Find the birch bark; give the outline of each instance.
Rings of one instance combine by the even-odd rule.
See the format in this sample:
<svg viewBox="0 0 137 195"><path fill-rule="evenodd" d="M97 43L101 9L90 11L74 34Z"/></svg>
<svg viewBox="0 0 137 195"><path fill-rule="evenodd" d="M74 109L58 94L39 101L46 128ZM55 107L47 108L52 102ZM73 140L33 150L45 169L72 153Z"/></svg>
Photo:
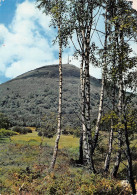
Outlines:
<svg viewBox="0 0 137 195"><path fill-rule="evenodd" d="M83 65L84 61L82 56L80 71L80 78L81 94L80 93L81 97L80 95L81 101L81 112L82 128L80 138L80 149L79 153L80 153L79 157L79 161L82 165L83 163L83 148L85 148L87 147L83 144L85 144L85 140L84 136L85 136L84 132L86 132L85 121L85 91L84 76L84 75Z"/></svg>
<svg viewBox="0 0 137 195"><path fill-rule="evenodd" d="M113 119L111 119L111 129L109 139L109 146L108 153L106 157L104 166L104 170L106 173L109 169L111 156L112 150L113 136L113 128L114 122L113 124Z"/></svg>
<svg viewBox="0 0 137 195"><path fill-rule="evenodd" d="M88 152L87 155L87 163L88 167L93 171L91 172L95 172L95 171L92 155L92 142L91 129L91 125L90 108L90 83L89 66L89 60L90 44L90 35L91 29L89 25L87 28L87 34L85 42L85 117L86 121L87 137Z"/></svg>
<svg viewBox="0 0 137 195"><path fill-rule="evenodd" d="M106 7L105 20L105 34L104 49L104 56L102 57L104 57L103 61L104 59L103 65L102 80L101 86L100 99L99 108L97 121L96 125L95 134L93 141L93 143L92 154L93 154L97 144L98 140L99 132L100 124L102 116L103 110L104 95L105 81L106 76L107 62L107 44L108 32L107 17L107 9Z"/></svg>
<svg viewBox="0 0 137 195"><path fill-rule="evenodd" d="M118 35L117 38L117 48L119 56L118 62L119 70L118 74L119 80L119 94L118 113L119 119L118 123L119 121L118 134L118 144L119 150L118 150L116 159L112 174L114 178L115 177L116 177L119 167L121 160L121 155L122 139L122 128L119 127L121 126L123 121L122 122L123 108L123 31L120 31L119 34L120 39L120 43L119 45ZM117 33L118 31L118 23L116 27Z"/></svg>
<svg viewBox="0 0 137 195"><path fill-rule="evenodd" d="M134 179L133 175L133 171L132 166L133 168L132 163L132 157L131 153L130 148L129 138L127 137L129 137L128 134L127 123L126 114L125 107L124 109L124 119L125 133L126 150L126 154L128 162L128 174L129 180L132 190L133 195L136 195L136 191Z"/></svg>
<svg viewBox="0 0 137 195"><path fill-rule="evenodd" d="M114 178L115 177L116 177L119 167L121 160L121 155L122 139L122 130L120 127L118 130L118 146L119 148L117 154L115 163L112 174ZM119 80L119 103L118 107L119 117L119 125L122 124L122 114L123 98L123 81L122 79L124 78L121 78L120 82Z"/></svg>
<svg viewBox="0 0 137 195"><path fill-rule="evenodd" d="M62 108L62 43L61 39L60 26L60 19L59 21L58 29L59 37L59 98L58 113L58 122L57 133L55 143L53 154L52 161L51 160L50 170L52 171L54 169L56 161L58 151L58 147L61 134L61 124Z"/></svg>

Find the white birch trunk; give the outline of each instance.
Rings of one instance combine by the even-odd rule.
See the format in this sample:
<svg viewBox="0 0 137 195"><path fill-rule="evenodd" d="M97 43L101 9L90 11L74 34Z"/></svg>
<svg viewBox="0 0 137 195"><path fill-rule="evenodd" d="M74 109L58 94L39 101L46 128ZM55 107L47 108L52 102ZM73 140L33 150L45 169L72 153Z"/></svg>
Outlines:
<svg viewBox="0 0 137 195"><path fill-rule="evenodd" d="M91 129L91 125L90 108L90 83L89 66L89 57L90 47L89 49L90 43L90 29L88 26L87 30L87 34L85 44L85 117L86 121L87 137L88 146L87 161L87 166L93 171L91 172L95 172L95 171L92 155L92 144Z"/></svg>
<svg viewBox="0 0 137 195"><path fill-rule="evenodd" d="M104 171L107 172L109 169L111 157L112 149L113 140L113 136L114 126L113 128L114 124L114 119L112 115L111 122L111 128L109 138L109 144L108 151L105 161L104 167ZM115 97L116 99L115 94L115 86L116 88L115 83L115 76L113 79L113 85L112 100L112 110L114 114L115 112ZM114 65L115 63L115 56L114 58Z"/></svg>
<svg viewBox="0 0 137 195"><path fill-rule="evenodd" d="M99 133L100 124L102 116L103 108L104 96L104 92L105 78L105 70L103 70L102 79L101 89L100 98L99 109L97 121L96 126L95 133L93 141L93 143L92 153L93 155L97 144Z"/></svg>
<svg viewBox="0 0 137 195"><path fill-rule="evenodd" d="M119 76L118 74L119 78L119 99L118 110L119 122L122 126L123 120L122 122L123 108L123 50L122 52L123 48L123 33L121 30L119 34L120 38L120 46L119 44L118 35L117 38L117 47L119 55ZM113 170L112 174L114 178L115 177L116 177L119 167L121 160L121 155L122 139L122 130L120 127L118 130L118 145L119 149L117 153L116 159ZM118 25L117 23L116 29L118 29Z"/></svg>
<svg viewBox="0 0 137 195"><path fill-rule="evenodd" d="M58 122L57 133L55 143L53 154L53 155L50 167L50 171L52 171L54 169L56 161L58 149L59 142L61 134L61 123L62 107L62 45L61 36L59 39L59 100L58 115ZM60 23L58 27L59 37L60 35Z"/></svg>
<svg viewBox="0 0 137 195"><path fill-rule="evenodd" d="M104 62L103 66L102 79L101 87L100 98L99 108L97 121L96 125L95 134L93 141L93 143L92 154L93 154L96 147L98 141L99 131L101 121L103 110L104 95L105 81L106 74L107 64L107 43L108 33L107 35L108 31L107 18L107 9L106 7L105 20L105 34L104 49Z"/></svg>
<svg viewBox="0 0 137 195"><path fill-rule="evenodd" d="M108 153L106 157L104 166L104 170L106 173L109 169L110 162L112 150L113 138L113 127L114 123L113 125L113 119L111 119L111 129L109 139L109 148Z"/></svg>
<svg viewBox="0 0 137 195"><path fill-rule="evenodd" d="M83 62L84 61L82 56L80 71L80 84L81 88L80 86L81 90L80 96L81 100L80 98L81 102L81 112L82 128L80 138L80 142L79 157L79 161L82 165L83 163L83 142L85 145L86 141L85 143L85 138L84 138L86 130L85 121L85 92L84 77ZM86 147L88 146L84 146L84 148ZM85 152L84 153L85 155Z"/></svg>
<svg viewBox="0 0 137 195"><path fill-rule="evenodd" d="M132 157L130 149L130 145L127 126L127 120L126 115L125 104L124 106L124 119L125 133L126 150L126 154L128 162L128 174L129 180L132 190L132 194L135 195L136 195L136 190L135 183L133 175L133 171L132 166L133 168L132 163Z"/></svg>
<svg viewBox="0 0 137 195"><path fill-rule="evenodd" d="M84 55L84 71L82 67L81 68L81 84L82 100L82 122L83 138L83 162L85 165L89 164L90 160L89 153L88 138L87 131L87 125L86 110L86 76L87 78L86 74L86 70L87 66L86 68L85 63L86 65L85 60L86 52ZM85 35L85 30L82 30L83 41L84 45L83 47L84 49L84 53L85 51L86 46Z"/></svg>
<svg viewBox="0 0 137 195"><path fill-rule="evenodd" d="M118 145L119 149L117 153L116 159L113 170L112 174L114 178L115 177L116 177L119 167L121 160L121 155L122 139L122 129L119 128L118 131ZM118 109L119 115L118 113L119 117L119 123L122 124L122 115L123 99L123 83L122 72L121 74L121 80L119 82L119 102Z"/></svg>

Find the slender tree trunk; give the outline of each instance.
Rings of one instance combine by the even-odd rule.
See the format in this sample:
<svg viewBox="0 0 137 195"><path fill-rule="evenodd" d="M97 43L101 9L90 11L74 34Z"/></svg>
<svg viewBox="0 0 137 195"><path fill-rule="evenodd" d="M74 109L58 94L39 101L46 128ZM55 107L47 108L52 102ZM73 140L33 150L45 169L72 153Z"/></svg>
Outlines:
<svg viewBox="0 0 137 195"><path fill-rule="evenodd" d="M107 155L105 161L104 167L104 171L107 172L109 169L111 157L112 149L113 140L113 136L114 126L113 128L114 124L114 119L112 114L111 124L111 128L109 138L109 146ZM115 97L116 99L115 94L115 76L113 79L113 84L112 99L112 112L115 113ZM114 57L114 65L115 63L115 55Z"/></svg>
<svg viewBox="0 0 137 195"><path fill-rule="evenodd" d="M90 95L89 93L90 89L89 78L88 74L89 68L89 64L87 64L86 57L87 57L85 54L85 75L83 89L84 94L83 95L83 108L82 113L83 117L82 115L83 125L83 156L84 164L89 165L90 165L90 154L88 138L89 135L88 135L90 131L91 131L89 122L90 120L90 104L89 106L90 100L89 102Z"/></svg>
<svg viewBox="0 0 137 195"><path fill-rule="evenodd" d="M89 158L88 153L88 145L87 130L86 124L85 111L85 80L83 84L82 97L82 102L83 100L82 105L82 124L83 122L82 126L83 136L82 134L83 140L83 163L86 164L87 164Z"/></svg>
<svg viewBox="0 0 137 195"><path fill-rule="evenodd" d="M88 26L87 31L87 35L85 43L85 101L86 99L85 104L85 117L86 121L87 137L88 147L87 162L87 166L93 171L91 172L95 172L95 171L92 155L92 143L91 130L91 126L90 109L90 83L89 66L89 55L90 47L89 49L90 41L90 30Z"/></svg>
<svg viewBox="0 0 137 195"><path fill-rule="evenodd" d="M103 70L102 79L101 87L100 98L99 108L97 120L96 126L95 133L93 141L92 155L93 154L97 145L99 134L100 125L103 111L103 106L104 98L104 94L105 80L105 72L107 71Z"/></svg>
<svg viewBox="0 0 137 195"><path fill-rule="evenodd" d="M83 131L81 129L80 138L79 145L80 143L79 148L79 163L82 164L83 164Z"/></svg>
<svg viewBox="0 0 137 195"><path fill-rule="evenodd" d="M85 134L84 133L86 132L85 119L85 91L84 78L83 63L83 58L82 56L80 71L80 79L81 91L81 95L80 93L81 97L81 114L82 126L80 138L80 142L79 155L79 161L82 165L83 163L83 142L83 140L85 144L85 140L84 138ZM84 146L84 147L88 147L86 146Z"/></svg>
<svg viewBox="0 0 137 195"><path fill-rule="evenodd" d="M126 154L128 162L128 174L129 180L132 190L133 195L136 195L136 191L134 179L133 175L133 171L132 166L133 168L132 163L132 157L130 149L129 134L128 136L127 121L126 112L125 103L124 106L124 122L125 130L124 128L125 138L126 150ZM125 91L124 93L124 100L125 98Z"/></svg>
<svg viewBox="0 0 137 195"><path fill-rule="evenodd" d="M136 195L136 191L134 179L133 175L132 162L132 158L130 149L130 145L128 137L128 136L127 121L125 116L124 117L125 132L125 137L126 147L126 151L128 163L128 174L129 180L132 190L133 195Z"/></svg>
<svg viewBox="0 0 137 195"><path fill-rule="evenodd" d="M119 149L118 150L116 159L114 167L112 173L113 177L116 177L119 167L121 160L121 155L122 139L122 129L119 128L118 131L118 145ZM122 114L123 98L123 84L122 77L119 83L119 103L118 107L119 117L119 124L122 124Z"/></svg>
<svg viewBox="0 0 137 195"><path fill-rule="evenodd" d="M102 79L101 89L100 98L99 109L97 121L96 126L95 133L93 141L92 155L93 154L97 145L99 133L100 124L102 116L103 110L103 106L104 96L104 92L105 78L105 73L103 70Z"/></svg>
<svg viewBox="0 0 137 195"><path fill-rule="evenodd" d="M123 31L120 31L119 36L120 34L120 44L119 46L118 35L117 38L117 48L119 55L119 97L118 112L119 120L119 124L122 125L123 121L122 122L123 108ZM121 148L123 144L122 141L122 130L120 127L118 130L118 145L119 149L117 153L116 161L114 166L112 174L114 178L115 177L116 177L119 167L121 160ZM118 26L116 26L117 31L118 30Z"/></svg>
<svg viewBox="0 0 137 195"><path fill-rule="evenodd" d="M58 147L61 134L61 123L62 107L62 44L60 32L60 23L58 26L59 37L60 35L59 40L59 100L58 115L58 125L56 138L55 143L53 154L53 155L50 167L50 171L52 171L54 169L56 161L58 151Z"/></svg>
<svg viewBox="0 0 137 195"><path fill-rule="evenodd" d="M112 150L113 140L113 136L114 126L113 128L114 124L114 119L112 114L111 124L111 128L109 138L109 146L107 155L105 161L104 167L104 171L107 172L109 169L111 157ZM113 84L112 93L112 111L114 115L115 112L115 105L116 93L115 95L116 87L116 79L115 72L112 72L112 80ZM115 70L116 57L115 54L116 48L114 45L114 49L113 64L113 70Z"/></svg>
<svg viewBox="0 0 137 195"><path fill-rule="evenodd" d="M113 140L113 136L114 126L113 128L114 124L114 119L112 114L111 124L111 128L109 138L109 146L107 155L105 161L104 167L104 171L107 172L109 169L111 157L112 150ZM116 85L116 81L115 72L112 72L113 87L112 92L112 110L114 114L115 112L115 100L116 96L115 95ZM114 0L110 2L110 5L112 9L111 8L110 18L113 18L115 16L115 12L116 10L114 8L115 4L115 0ZM116 50L116 43L114 46L113 65L113 69L111 70L115 70L116 56L115 54ZM117 40L117 33L116 31L115 36L116 42Z"/></svg>
<svg viewBox="0 0 137 195"><path fill-rule="evenodd" d="M105 160L104 170L106 173L109 169L111 156L112 151L113 137L113 127L114 123L113 122L113 117L111 120L111 129L109 137L109 146L108 153Z"/></svg>
<svg viewBox="0 0 137 195"><path fill-rule="evenodd" d="M86 143L87 141L87 147L88 145L87 152L87 164L90 168L91 164L91 156L90 152L91 148L91 131L90 116L90 83L89 68L89 61L88 57L89 57L87 54L88 51L86 49L85 60L85 112L86 128L86 134L85 136L87 140Z"/></svg>
<svg viewBox="0 0 137 195"><path fill-rule="evenodd" d="M132 190L133 195L136 195L136 191L134 179L133 175L132 162L132 158L131 154L129 141L128 136L127 123L125 119L125 136L126 140L125 138L126 144L126 149L128 164L128 174L129 180Z"/></svg>
<svg viewBox="0 0 137 195"><path fill-rule="evenodd" d="M102 116L103 110L104 95L105 81L106 74L107 64L107 40L108 34L107 19L107 9L106 7L105 22L105 35L104 50L104 62L103 66L102 79L101 87L100 98L99 108L97 121L96 125L95 134L93 141L92 154L93 154L97 144L98 140L99 132L100 124Z"/></svg>
<svg viewBox="0 0 137 195"><path fill-rule="evenodd" d="M90 119L90 115L89 110L90 110L89 103L89 96L87 100L87 94L89 95L91 95L87 93L87 88L90 92L89 75L89 52L87 48L86 40L85 35L85 30L82 30L82 32L84 47L83 45L84 51L84 70L81 81L82 97L82 121L83 139L83 162L85 165L90 167L91 166L91 162L89 146L88 137L88 131L91 131L91 128L90 130L87 128L90 128L87 124Z"/></svg>

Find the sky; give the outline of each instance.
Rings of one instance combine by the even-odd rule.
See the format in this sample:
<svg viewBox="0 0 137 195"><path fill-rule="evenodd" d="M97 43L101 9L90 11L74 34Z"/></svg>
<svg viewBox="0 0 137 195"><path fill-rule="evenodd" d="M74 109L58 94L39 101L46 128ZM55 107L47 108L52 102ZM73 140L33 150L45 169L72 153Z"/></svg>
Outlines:
<svg viewBox="0 0 137 195"><path fill-rule="evenodd" d="M51 27L49 27L50 23L50 17L45 15L41 11L36 8L36 1L32 0L7 0L1 1L0 10L0 84L15 77L26 72L42 66L47 65L58 64L58 45L53 45L53 41L56 36L56 30ZM69 54L70 63L75 65L79 67L80 61L71 56L74 54L74 49L70 43L70 47L64 50L63 55L63 63L68 63L68 56ZM90 68L90 74L97 78L101 78L101 70L92 66ZM134 0L133 5L137 10L137 0ZM94 36L95 42L98 42L98 38Z"/></svg>

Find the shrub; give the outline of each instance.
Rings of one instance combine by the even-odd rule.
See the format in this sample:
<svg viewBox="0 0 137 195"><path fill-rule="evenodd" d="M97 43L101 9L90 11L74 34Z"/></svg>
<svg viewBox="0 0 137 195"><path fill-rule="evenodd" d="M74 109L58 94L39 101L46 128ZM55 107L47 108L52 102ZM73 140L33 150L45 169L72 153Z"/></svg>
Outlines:
<svg viewBox="0 0 137 195"><path fill-rule="evenodd" d="M8 129L10 127L10 123L8 117L5 115L1 113L0 114L0 128Z"/></svg>
<svg viewBox="0 0 137 195"><path fill-rule="evenodd" d="M32 130L30 128L26 127L14 126L13 128L12 126L12 131L17 132L21 134L33 133L32 132Z"/></svg>
<svg viewBox="0 0 137 195"><path fill-rule="evenodd" d="M14 136L12 135L17 135L19 133L15 132L12 132L14 131L4 129L0 129L0 138L5 137Z"/></svg>
<svg viewBox="0 0 137 195"><path fill-rule="evenodd" d="M25 131L27 131L27 133L32 133L32 130L28 127L24 127Z"/></svg>
<svg viewBox="0 0 137 195"><path fill-rule="evenodd" d="M67 128L63 128L65 129L61 132L65 135L74 135L76 137L80 137L80 129L78 128L66 127Z"/></svg>
<svg viewBox="0 0 137 195"><path fill-rule="evenodd" d="M42 132L40 129L40 132L38 128L38 136L43 136L48 138L52 138L54 135L55 134L51 131L48 132L48 131L43 132L45 131Z"/></svg>
<svg viewBox="0 0 137 195"><path fill-rule="evenodd" d="M42 116L40 126L40 128L37 128L38 134L40 136L49 137L47 138L52 138L56 133L57 123L56 114L54 113L49 113L51 114Z"/></svg>

